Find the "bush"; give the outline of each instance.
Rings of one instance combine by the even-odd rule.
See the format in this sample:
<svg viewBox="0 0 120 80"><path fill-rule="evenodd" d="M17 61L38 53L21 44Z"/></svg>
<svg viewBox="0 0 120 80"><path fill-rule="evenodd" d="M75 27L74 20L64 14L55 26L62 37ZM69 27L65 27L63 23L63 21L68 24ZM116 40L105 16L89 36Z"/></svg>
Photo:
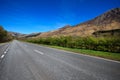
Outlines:
<svg viewBox="0 0 120 80"><path fill-rule="evenodd" d="M13 37L5 30L4 29L1 25L0 28L0 44L2 42L6 42L12 40Z"/></svg>
<svg viewBox="0 0 120 80"><path fill-rule="evenodd" d="M65 36L67 37L62 36L61 37L57 37L51 38L53 37L46 38L32 39L28 39L28 42L36 43L41 44L51 45L58 46L66 47L71 48L86 49L96 50L103 51L114 52L118 52L119 54L120 50L120 38L113 37L115 38L101 37L98 38L94 37L77 37Z"/></svg>

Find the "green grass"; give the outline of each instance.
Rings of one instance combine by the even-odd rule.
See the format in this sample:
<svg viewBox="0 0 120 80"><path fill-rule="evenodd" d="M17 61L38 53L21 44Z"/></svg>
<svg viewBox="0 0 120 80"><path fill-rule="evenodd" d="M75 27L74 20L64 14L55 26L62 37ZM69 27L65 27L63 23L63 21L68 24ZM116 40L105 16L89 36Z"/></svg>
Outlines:
<svg viewBox="0 0 120 80"><path fill-rule="evenodd" d="M76 49L63 47L56 46L44 45L42 46L45 46L58 49L69 51L78 53L83 54L95 56L109 59L120 61L120 54L118 53L107 52L99 51L90 50L82 49Z"/></svg>

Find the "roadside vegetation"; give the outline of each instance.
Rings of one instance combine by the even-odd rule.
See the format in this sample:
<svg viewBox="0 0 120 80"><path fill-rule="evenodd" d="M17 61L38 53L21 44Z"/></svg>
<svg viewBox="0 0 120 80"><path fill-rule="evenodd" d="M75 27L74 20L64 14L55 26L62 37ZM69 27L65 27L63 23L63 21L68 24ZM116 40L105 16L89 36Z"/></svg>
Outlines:
<svg viewBox="0 0 120 80"><path fill-rule="evenodd" d="M7 42L13 39L13 37L5 30L4 29L1 25L0 27L0 43Z"/></svg>
<svg viewBox="0 0 120 80"><path fill-rule="evenodd" d="M86 54L90 55L97 56L101 57L115 60L119 60L120 62L120 38L118 37L111 37L113 38L109 37L73 37L69 36L63 37L64 36L60 37L56 37L52 38L53 37L45 38L30 38L26 40L28 42L47 45L50 47L56 48L59 49L66 50L74 52Z"/></svg>
<svg viewBox="0 0 120 80"><path fill-rule="evenodd" d="M61 36L63 37L58 37L50 38L52 37L46 38L34 38L28 39L25 41L33 43L48 45L46 46L59 49L75 52L89 55L97 56L101 57L115 60L119 60L120 62L120 38L114 37L115 38L111 37L113 38L107 37L97 37L99 38L93 37L73 37L69 36L65 37Z"/></svg>
<svg viewBox="0 0 120 80"><path fill-rule="evenodd" d="M113 38L107 37L73 37L69 36L65 37L61 36L63 37L57 37L51 38L53 37L45 38L30 38L26 40L28 42L47 45L50 47L56 48L59 49L66 50L79 53L90 55L97 56L101 57L115 60L119 60L120 62L120 38L118 37L111 37Z"/></svg>
<svg viewBox="0 0 120 80"><path fill-rule="evenodd" d="M117 39L117 37L113 38L112 36L112 38L108 37L104 38L106 37L97 37L99 38L93 37L73 37L67 36L69 37L58 37L50 38L52 37L47 38L43 38L35 39L36 38L32 39L29 39L26 41L34 43L43 44L57 46L65 47L69 48L80 49L86 49L100 51L111 52L120 53L120 40L119 36Z"/></svg>

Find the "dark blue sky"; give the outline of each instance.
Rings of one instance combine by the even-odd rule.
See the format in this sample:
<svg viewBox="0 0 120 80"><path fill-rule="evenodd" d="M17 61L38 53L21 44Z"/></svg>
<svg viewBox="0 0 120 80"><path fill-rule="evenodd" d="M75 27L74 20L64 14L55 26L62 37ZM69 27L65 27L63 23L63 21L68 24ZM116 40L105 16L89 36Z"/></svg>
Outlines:
<svg viewBox="0 0 120 80"><path fill-rule="evenodd" d="M71 25L75 25L82 22L86 21L95 17L113 8L120 7L120 0L0 0L0 25L2 25L6 30L11 31L23 33L27 33L40 32L44 32L57 29L64 26L65 25L69 24Z"/></svg>

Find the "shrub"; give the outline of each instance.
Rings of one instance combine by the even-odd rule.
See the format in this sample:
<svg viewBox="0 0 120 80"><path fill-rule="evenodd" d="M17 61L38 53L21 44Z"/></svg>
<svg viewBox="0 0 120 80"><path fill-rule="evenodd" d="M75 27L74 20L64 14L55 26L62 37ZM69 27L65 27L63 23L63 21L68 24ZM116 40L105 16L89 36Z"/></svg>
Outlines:
<svg viewBox="0 0 120 80"><path fill-rule="evenodd" d="M97 50L102 51L114 52L118 52L119 54L120 50L120 38L112 37L114 38L102 37L97 38L95 37L75 37L67 36L65 37L63 36L59 37L56 37L52 38L54 37L45 38L33 39L29 39L28 42L43 44L50 45L59 46L72 48L85 49Z"/></svg>

